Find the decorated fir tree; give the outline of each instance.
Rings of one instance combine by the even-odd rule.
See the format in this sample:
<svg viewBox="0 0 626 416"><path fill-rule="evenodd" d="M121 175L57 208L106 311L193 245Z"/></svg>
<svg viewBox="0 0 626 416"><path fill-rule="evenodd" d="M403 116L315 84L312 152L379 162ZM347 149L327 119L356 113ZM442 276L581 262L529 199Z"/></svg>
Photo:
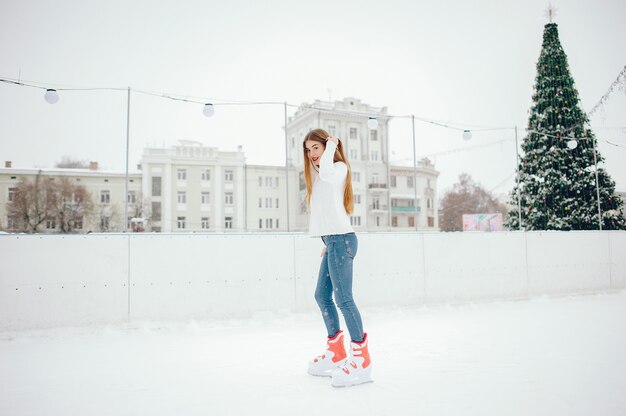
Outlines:
<svg viewBox="0 0 626 416"><path fill-rule="evenodd" d="M600 228L600 211L602 229L626 229L621 199L614 194L615 183L601 166L603 159L596 149L595 137L588 125L588 116L580 109L578 94L568 68L567 58L560 43L556 23L545 24L542 48L538 62L532 105L526 134L521 147L524 155L520 157L515 186L511 194L511 204L516 207L509 212L507 226L515 230L520 229L519 218L521 211L521 230L596 230Z"/></svg>

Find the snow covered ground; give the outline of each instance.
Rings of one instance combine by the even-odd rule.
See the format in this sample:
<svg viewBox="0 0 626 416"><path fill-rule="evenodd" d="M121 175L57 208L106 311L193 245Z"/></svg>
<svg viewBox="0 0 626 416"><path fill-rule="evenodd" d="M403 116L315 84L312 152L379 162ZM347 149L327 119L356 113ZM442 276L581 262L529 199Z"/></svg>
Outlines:
<svg viewBox="0 0 626 416"><path fill-rule="evenodd" d="M0 333L0 416L34 415L322 415L625 415L626 407L626 291L593 295L458 305L362 310L374 366L374 383L343 389L331 388L329 379L307 376L306 361L322 351L325 333L318 314L260 314L249 320L198 321L183 323L142 322L123 325Z"/></svg>

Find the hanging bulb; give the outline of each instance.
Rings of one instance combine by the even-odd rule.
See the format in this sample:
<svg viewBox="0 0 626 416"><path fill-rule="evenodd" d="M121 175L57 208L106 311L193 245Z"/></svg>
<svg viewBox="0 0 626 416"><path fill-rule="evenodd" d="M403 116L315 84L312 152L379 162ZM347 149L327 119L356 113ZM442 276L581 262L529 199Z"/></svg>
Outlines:
<svg viewBox="0 0 626 416"><path fill-rule="evenodd" d="M378 126L378 122L376 118L374 117L369 117L367 123L368 128L372 130L376 130Z"/></svg>
<svg viewBox="0 0 626 416"><path fill-rule="evenodd" d="M572 150L576 148L578 146L578 142L576 140L572 139L567 142L567 147Z"/></svg>
<svg viewBox="0 0 626 416"><path fill-rule="evenodd" d="M212 117L215 113L215 111L214 107L212 103L207 103L204 105L203 112L204 116L208 117Z"/></svg>
<svg viewBox="0 0 626 416"><path fill-rule="evenodd" d="M470 140L472 138L472 134L470 130L464 130L462 136L463 140Z"/></svg>
<svg viewBox="0 0 626 416"><path fill-rule="evenodd" d="M50 104L54 104L58 102L59 98L57 91L54 89L47 89L45 94L44 97L45 101L49 103Z"/></svg>

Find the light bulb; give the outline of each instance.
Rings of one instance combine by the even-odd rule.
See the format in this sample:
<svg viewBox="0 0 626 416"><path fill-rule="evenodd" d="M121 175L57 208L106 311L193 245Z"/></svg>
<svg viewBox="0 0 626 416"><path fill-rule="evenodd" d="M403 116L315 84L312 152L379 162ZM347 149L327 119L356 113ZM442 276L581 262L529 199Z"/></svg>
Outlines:
<svg viewBox="0 0 626 416"><path fill-rule="evenodd" d="M373 130L377 129L378 125L378 123L377 119L373 117L369 117L367 123L367 125L369 129Z"/></svg>
<svg viewBox="0 0 626 416"><path fill-rule="evenodd" d="M203 113L206 117L211 117L215 114L215 110L213 104L209 103L204 104Z"/></svg>
<svg viewBox="0 0 626 416"><path fill-rule="evenodd" d="M578 146L578 142L576 140L572 139L573 140L569 140L567 143L568 148L572 150L576 148Z"/></svg>
<svg viewBox="0 0 626 416"><path fill-rule="evenodd" d="M59 98L57 91L54 89L47 89L47 90L44 96L45 101L49 103L50 104L54 104L58 102Z"/></svg>
<svg viewBox="0 0 626 416"><path fill-rule="evenodd" d="M472 138L472 134L470 130L464 130L462 136L463 139L466 140L466 141L471 139Z"/></svg>

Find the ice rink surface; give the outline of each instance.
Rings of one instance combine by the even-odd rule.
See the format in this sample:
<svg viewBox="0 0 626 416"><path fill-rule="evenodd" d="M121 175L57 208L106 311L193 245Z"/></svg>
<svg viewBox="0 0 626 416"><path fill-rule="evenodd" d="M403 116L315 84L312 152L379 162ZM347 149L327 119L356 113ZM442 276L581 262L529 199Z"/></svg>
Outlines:
<svg viewBox="0 0 626 416"><path fill-rule="evenodd" d="M615 293L470 304L361 309L366 330L369 334L374 383L344 389L331 388L329 379L306 375L307 360L322 352L326 337L321 318L315 313L259 314L248 320L223 320L180 322L137 322L104 326L0 333L0 415L12 416L101 415L426 415L553 415L626 415L626 291Z"/></svg>

